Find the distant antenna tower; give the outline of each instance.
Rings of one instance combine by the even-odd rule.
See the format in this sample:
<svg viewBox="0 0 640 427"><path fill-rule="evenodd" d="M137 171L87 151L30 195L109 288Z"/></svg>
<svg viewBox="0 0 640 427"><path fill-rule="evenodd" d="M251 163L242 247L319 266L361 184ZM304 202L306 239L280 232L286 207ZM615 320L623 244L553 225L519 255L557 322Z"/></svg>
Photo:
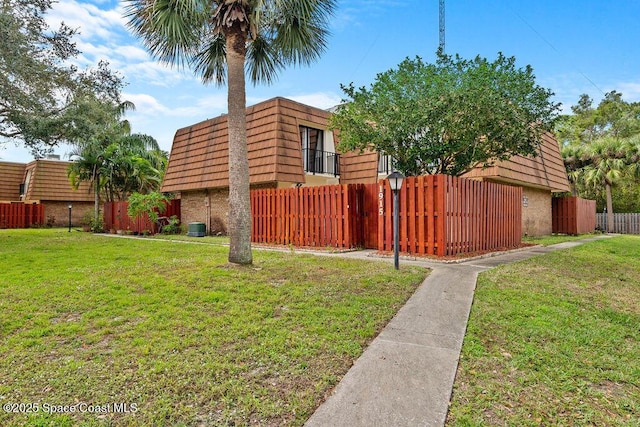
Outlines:
<svg viewBox="0 0 640 427"><path fill-rule="evenodd" d="M443 53L445 49L445 0L439 0L439 48Z"/></svg>

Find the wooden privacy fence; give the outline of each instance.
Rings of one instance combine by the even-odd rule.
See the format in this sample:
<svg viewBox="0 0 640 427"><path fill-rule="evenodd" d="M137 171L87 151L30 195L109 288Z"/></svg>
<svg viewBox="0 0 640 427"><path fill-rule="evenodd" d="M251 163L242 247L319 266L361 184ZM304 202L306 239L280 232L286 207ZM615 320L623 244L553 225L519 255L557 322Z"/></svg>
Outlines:
<svg viewBox="0 0 640 427"><path fill-rule="evenodd" d="M640 213L614 213L613 232L623 234L640 234ZM602 230L607 231L607 214L603 213L597 213L597 227Z"/></svg>
<svg viewBox="0 0 640 427"><path fill-rule="evenodd" d="M340 185L279 189L260 189L251 191L252 224L252 242L300 246L350 248L364 245L365 235L360 219L364 217L363 184L355 185Z"/></svg>
<svg viewBox="0 0 640 427"><path fill-rule="evenodd" d="M42 204L32 203L26 204L22 202L12 202L10 203L0 203L0 228L28 228L32 226L44 224L44 205Z"/></svg>
<svg viewBox="0 0 640 427"><path fill-rule="evenodd" d="M517 247L521 242L521 188L442 175L406 178L399 195L399 251L406 253L423 255L454 256L460 254ZM379 184L381 191L379 198L378 249L382 251L393 251L393 194L387 181L382 179Z"/></svg>
<svg viewBox="0 0 640 427"><path fill-rule="evenodd" d="M129 230L135 233L140 233L146 231L153 233L157 232L156 224L152 223L146 214L136 218L129 217L127 212L128 206L128 202L124 201L122 202L105 202L103 217L104 225L106 230L112 229L119 230ZM170 217L176 215L180 220L181 214L180 207L181 209L180 199L176 199L169 201L165 211L159 215L162 217Z"/></svg>
<svg viewBox="0 0 640 427"><path fill-rule="evenodd" d="M404 253L424 255L452 256L457 254L517 247L521 242L521 188L439 175L407 178L399 195L399 250ZM393 251L393 194L386 179L366 186L361 184L281 189L264 189L251 191L252 218L252 241L256 243L287 244L298 246L350 248L357 247L375 248L381 251Z"/></svg>
<svg viewBox="0 0 640 427"><path fill-rule="evenodd" d="M552 198L552 233L570 234L574 235L581 234L590 233L594 231L596 227L596 202L593 200L588 200L577 197L565 197L561 198Z"/></svg>

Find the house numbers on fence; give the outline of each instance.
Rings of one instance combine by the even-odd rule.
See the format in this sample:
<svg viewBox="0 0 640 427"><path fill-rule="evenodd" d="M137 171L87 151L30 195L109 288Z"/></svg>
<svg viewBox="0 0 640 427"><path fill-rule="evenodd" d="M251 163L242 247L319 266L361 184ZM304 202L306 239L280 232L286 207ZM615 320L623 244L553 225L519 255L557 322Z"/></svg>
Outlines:
<svg viewBox="0 0 640 427"><path fill-rule="evenodd" d="M383 216L384 214L384 196L383 185L380 185L379 188L378 198L379 200L378 205L379 203L379 216Z"/></svg>

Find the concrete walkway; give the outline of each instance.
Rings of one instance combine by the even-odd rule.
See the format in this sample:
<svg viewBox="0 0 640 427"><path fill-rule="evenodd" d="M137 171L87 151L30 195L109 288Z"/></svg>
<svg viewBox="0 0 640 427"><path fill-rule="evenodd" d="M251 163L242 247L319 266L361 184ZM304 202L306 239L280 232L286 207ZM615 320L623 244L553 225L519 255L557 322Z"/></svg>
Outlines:
<svg viewBox="0 0 640 427"><path fill-rule="evenodd" d="M494 256L477 258L454 264L447 264L430 261L402 260L400 265L409 263L432 268L431 273L405 305L373 341L340 382L330 397L323 403L306 423L307 427L325 427L444 426L478 274L499 265L514 262L556 250L577 246L585 242L610 236L598 236L591 238L544 247L538 246ZM357 258L371 257L371 252L361 251L342 254L338 256Z"/></svg>

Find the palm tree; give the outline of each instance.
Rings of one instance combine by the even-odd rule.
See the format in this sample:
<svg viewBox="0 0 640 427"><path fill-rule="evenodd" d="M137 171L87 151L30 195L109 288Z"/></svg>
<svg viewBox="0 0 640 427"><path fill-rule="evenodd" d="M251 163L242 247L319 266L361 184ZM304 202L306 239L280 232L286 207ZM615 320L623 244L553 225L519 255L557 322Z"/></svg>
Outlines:
<svg viewBox="0 0 640 427"><path fill-rule="evenodd" d="M584 154L584 146L576 145L568 145L561 148L561 152L569 181L571 185L571 191L573 196L578 196L578 192L579 187L583 182L583 175L582 173L584 168L588 163Z"/></svg>
<svg viewBox="0 0 640 427"><path fill-rule="evenodd" d="M81 182L88 181L90 185L90 189L94 191L94 220L96 225L99 221L100 203L100 193L103 189L104 185L103 179L105 152L114 140L129 134L131 129L128 120L122 118L127 111L135 110L135 105L129 101L124 101L117 104L103 106L105 112L110 118L111 122L94 131L93 137L81 142L77 142L68 157L74 161L69 167L67 173L73 187L77 189Z"/></svg>
<svg viewBox="0 0 640 427"><path fill-rule="evenodd" d="M134 192L145 194L159 189L166 165L167 155L160 148L157 142L153 137L143 134L133 134L120 137L105 149L103 167L105 171L103 175L104 181L103 185L106 201L125 200Z"/></svg>
<svg viewBox="0 0 640 427"><path fill-rule="evenodd" d="M83 143L75 146L68 157L73 160L68 169L67 173L72 185L74 189L78 188L81 182L89 182L90 188L94 193L94 224L97 224L99 220L100 204L100 192L102 188L100 181L102 158L98 143Z"/></svg>
<svg viewBox="0 0 640 427"><path fill-rule="evenodd" d="M126 200L134 191L143 194L159 190L167 160L166 152L161 151L156 140L151 136L142 134L122 135L110 143L105 141L93 140L85 144L78 144L69 156L75 159L69 166L68 175L74 188L78 188L80 182L89 181L91 189L95 192L95 220L98 221L100 197L101 193L106 201Z"/></svg>
<svg viewBox="0 0 640 427"><path fill-rule="evenodd" d="M599 140L585 147L582 151L582 156L581 160L587 163L582 169L580 174L585 184L595 189L604 187L605 193L607 216L607 231L612 233L614 220L612 188L620 179L634 167L634 152L637 153L637 146L628 140L607 137Z"/></svg>
<svg viewBox="0 0 640 427"><path fill-rule="evenodd" d="M77 189L81 182L88 181L95 196L94 220L97 225L99 220L101 192L106 201L125 200L133 192L147 193L159 189L167 162L167 154L161 150L158 143L153 137L143 134L130 134L130 123L123 117L127 110L135 110L135 105L127 100L111 107L111 123L94 132L93 138L76 144L68 157L73 160L68 169L67 173L73 187Z"/></svg>
<svg viewBox="0 0 640 427"><path fill-rule="evenodd" d="M251 264L251 215L245 115L246 105L245 70L253 83L270 83L285 65L311 64L325 50L328 33L328 21L336 4L336 0L127 0L126 13L129 27L140 37L153 56L162 61L179 66L188 65L206 83L228 84L229 168L229 229L230 239L229 262L241 264Z"/></svg>

